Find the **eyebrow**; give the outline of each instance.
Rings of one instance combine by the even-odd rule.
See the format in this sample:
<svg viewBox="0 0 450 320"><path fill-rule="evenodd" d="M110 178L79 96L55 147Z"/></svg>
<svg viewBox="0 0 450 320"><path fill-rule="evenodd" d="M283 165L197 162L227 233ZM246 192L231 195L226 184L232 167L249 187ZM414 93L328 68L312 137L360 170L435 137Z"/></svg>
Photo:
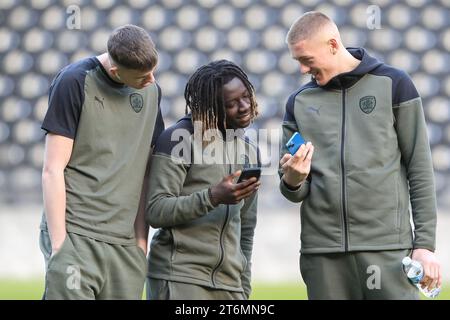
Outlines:
<svg viewBox="0 0 450 320"><path fill-rule="evenodd" d="M146 78L150 73L154 73L156 70L156 65L153 69L144 75L139 77L137 77L137 79Z"/></svg>
<svg viewBox="0 0 450 320"><path fill-rule="evenodd" d="M300 60L298 61L303 60L310 60L314 58L311 56L301 56L299 57L294 57L295 60Z"/></svg>
<svg viewBox="0 0 450 320"><path fill-rule="evenodd" d="M137 77L136 79L141 79L145 78L150 74L148 73L142 76Z"/></svg>
<svg viewBox="0 0 450 320"><path fill-rule="evenodd" d="M248 89L245 89L240 95L234 98L227 100L225 100L225 103L228 103L233 101L241 97L246 95L250 95L250 93Z"/></svg>

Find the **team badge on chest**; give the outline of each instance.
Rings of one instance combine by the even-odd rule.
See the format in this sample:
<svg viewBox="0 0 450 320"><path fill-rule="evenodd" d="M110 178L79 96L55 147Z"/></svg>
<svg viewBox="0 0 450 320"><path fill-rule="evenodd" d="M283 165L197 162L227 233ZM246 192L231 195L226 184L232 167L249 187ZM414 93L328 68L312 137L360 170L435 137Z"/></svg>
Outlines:
<svg viewBox="0 0 450 320"><path fill-rule="evenodd" d="M367 114L371 113L374 109L376 105L376 98L373 96L366 96L362 98L361 98L359 102L360 109L365 113Z"/></svg>
<svg viewBox="0 0 450 320"><path fill-rule="evenodd" d="M133 109L136 113L139 113L143 107L143 98L141 94L137 93L134 93L130 95L130 104Z"/></svg>

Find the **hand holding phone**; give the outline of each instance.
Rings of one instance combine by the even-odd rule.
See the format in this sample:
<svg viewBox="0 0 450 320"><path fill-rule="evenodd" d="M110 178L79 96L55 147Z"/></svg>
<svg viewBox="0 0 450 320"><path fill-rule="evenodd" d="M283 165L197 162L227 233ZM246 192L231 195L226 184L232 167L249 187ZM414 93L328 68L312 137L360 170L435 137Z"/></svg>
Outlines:
<svg viewBox="0 0 450 320"><path fill-rule="evenodd" d="M209 187L209 195L211 202L214 206L221 204L236 204L252 195L256 191L257 191L260 185L260 181L245 181L254 177L259 179L261 172L261 168L247 168L249 169L240 170L226 176L216 185ZM240 171L241 171L239 178L238 183L233 183L238 176Z"/></svg>
<svg viewBox="0 0 450 320"><path fill-rule="evenodd" d="M305 143L305 141L297 131L293 135L286 144L286 148L289 150L290 154L284 154L280 160L280 164L283 174L282 178L287 186L292 187L292 190L296 188L306 179L310 172L311 168L311 162L314 151L314 147L311 142ZM297 153L303 144L304 144L303 152Z"/></svg>
<svg viewBox="0 0 450 320"><path fill-rule="evenodd" d="M254 177L258 180L259 180L261 173L261 169L259 168L244 168L237 182L238 183L240 183L253 177Z"/></svg>
<svg viewBox="0 0 450 320"><path fill-rule="evenodd" d="M292 156L296 153L302 144L305 144L306 146L306 143L304 139L300 134L299 132L295 132L286 144L286 146L288 150Z"/></svg>

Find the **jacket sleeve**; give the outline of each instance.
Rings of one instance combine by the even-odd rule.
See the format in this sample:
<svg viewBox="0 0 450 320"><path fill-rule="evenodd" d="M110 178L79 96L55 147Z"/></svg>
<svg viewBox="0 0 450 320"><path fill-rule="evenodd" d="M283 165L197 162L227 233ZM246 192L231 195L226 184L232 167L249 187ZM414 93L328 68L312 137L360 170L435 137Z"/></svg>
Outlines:
<svg viewBox="0 0 450 320"><path fill-rule="evenodd" d="M294 114L294 108L295 98L297 94L297 93L291 95L286 104L286 109L282 125L282 135L280 149L280 160L286 153L290 153L286 147L287 142L295 132L299 131L296 120ZM280 179L279 187L282 195L290 201L295 203L303 201L308 195L310 190L309 185L309 180L306 181L297 188L298 189L293 190L287 187L282 178L283 176L283 171L280 165L278 171Z"/></svg>
<svg viewBox="0 0 450 320"><path fill-rule="evenodd" d="M402 92L394 103L393 108L395 119L395 126L397 133L398 142L402 157L402 161L407 173L414 226L414 248L424 248L434 251L435 247L436 225L436 194L435 190L433 169L430 148L424 114L421 99L408 75L404 74L402 79L398 85L397 90Z"/></svg>
<svg viewBox="0 0 450 320"><path fill-rule="evenodd" d="M189 195L181 195L181 191L188 171L188 165L175 161L169 156L157 153L153 155L151 168L149 178L149 183L146 210L146 222L154 228L170 227L186 223L205 215L214 208L209 198L208 189L197 191Z"/></svg>
<svg viewBox="0 0 450 320"><path fill-rule="evenodd" d="M258 199L257 192L244 201L244 205L241 210L241 248L244 255L247 261L246 269L244 271L241 276L241 280L242 286L244 290L244 294L247 299L250 297L251 291L251 261L253 244L254 232L256 226L257 220L257 197Z"/></svg>

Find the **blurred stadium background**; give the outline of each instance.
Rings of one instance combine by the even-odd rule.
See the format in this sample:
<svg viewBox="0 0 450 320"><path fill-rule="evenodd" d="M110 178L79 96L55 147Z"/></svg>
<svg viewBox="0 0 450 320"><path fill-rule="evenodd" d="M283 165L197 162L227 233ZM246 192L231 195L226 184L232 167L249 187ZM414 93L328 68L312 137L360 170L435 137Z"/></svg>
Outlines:
<svg viewBox="0 0 450 320"><path fill-rule="evenodd" d="M53 77L62 67L81 58L105 52L107 37L114 28L127 23L137 24L149 31L159 49L160 59L156 77L163 90L162 109L166 127L184 114L183 90L187 79L197 67L212 60L226 58L239 64L247 71L256 89L261 115L254 124L255 128L279 129L285 103L289 94L308 78L300 76L298 66L290 57L284 41L285 34L293 20L307 10L320 10L333 18L339 26L346 46L363 46L380 59L409 73L422 96L427 119L435 173L439 209L438 242L438 255L443 265L446 281L450 280L450 219L450 0L407 0L401 1L379 0L368 1L338 0L327 1L315 0L232 0L228 1L208 0L0 0L0 288L0 292L13 292L14 284L30 280L23 288L41 286L44 268L38 245L38 225L42 210L41 173L44 135L40 127L47 108L47 92ZM273 299L288 289L274 289L273 284L291 282L301 285L298 263L300 221L297 206L283 200L278 191L278 178L272 175L263 177L259 207L260 211L255 243L254 264L254 279L259 288L274 292ZM270 144L261 146L265 163L271 162ZM370 24L378 10L380 14L380 26ZM21 298L19 294L9 298Z"/></svg>

